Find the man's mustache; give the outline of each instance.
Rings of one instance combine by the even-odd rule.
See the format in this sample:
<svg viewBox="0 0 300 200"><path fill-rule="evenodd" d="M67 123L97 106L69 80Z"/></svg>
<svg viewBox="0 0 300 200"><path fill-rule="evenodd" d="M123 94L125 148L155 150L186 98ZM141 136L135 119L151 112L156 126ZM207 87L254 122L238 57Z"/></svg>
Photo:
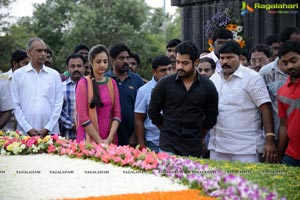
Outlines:
<svg viewBox="0 0 300 200"><path fill-rule="evenodd" d="M222 68L228 67L226 68L231 68L231 66L227 64L223 64L225 65L222 65Z"/></svg>
<svg viewBox="0 0 300 200"><path fill-rule="evenodd" d="M73 75L77 73L77 74L81 75L83 74L78 71L75 71L74 70Z"/></svg>

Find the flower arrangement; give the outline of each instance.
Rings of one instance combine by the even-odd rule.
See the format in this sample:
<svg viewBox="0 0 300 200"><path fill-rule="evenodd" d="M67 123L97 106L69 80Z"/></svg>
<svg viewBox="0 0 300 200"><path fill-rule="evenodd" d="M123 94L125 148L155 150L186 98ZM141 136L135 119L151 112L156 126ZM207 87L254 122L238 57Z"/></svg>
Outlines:
<svg viewBox="0 0 300 200"><path fill-rule="evenodd" d="M245 48L246 44L244 37L242 33L243 29L243 26L239 25L239 23L237 19L231 16L230 11L227 7L223 12L218 12L209 20L207 22L204 28L206 37L211 37L211 36L215 30L222 27L227 29L228 30L232 31L233 35L233 39L239 44L241 48ZM212 39L208 39L209 49L207 50L212 51L212 46L213 44Z"/></svg>
<svg viewBox="0 0 300 200"><path fill-rule="evenodd" d="M128 166L137 169L146 171L158 175L170 177L188 186L193 189L202 189L207 195L224 199L279 199L278 195L276 191L269 191L265 188L261 188L257 185L240 176L225 172L193 160L186 158L171 156L165 153L158 153L152 152L148 149L133 148L128 146L117 146L113 144L107 145L94 143L90 144L85 142L77 143L75 141L69 140L57 135L48 136L41 138L38 136L31 137L22 135L16 131L10 131L4 132L0 131L0 145L1 155L11 155L45 153L63 155L85 159L87 158L106 163L111 163L120 166Z"/></svg>

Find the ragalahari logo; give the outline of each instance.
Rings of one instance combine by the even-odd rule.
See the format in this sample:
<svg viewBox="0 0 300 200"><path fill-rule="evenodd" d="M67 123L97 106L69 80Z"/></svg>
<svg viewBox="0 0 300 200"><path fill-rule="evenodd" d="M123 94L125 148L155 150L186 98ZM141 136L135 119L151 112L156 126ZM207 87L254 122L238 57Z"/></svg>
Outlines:
<svg viewBox="0 0 300 200"><path fill-rule="evenodd" d="M249 13L250 11L251 13L254 12L254 9L245 2L243 0L241 10L241 15L243 16Z"/></svg>

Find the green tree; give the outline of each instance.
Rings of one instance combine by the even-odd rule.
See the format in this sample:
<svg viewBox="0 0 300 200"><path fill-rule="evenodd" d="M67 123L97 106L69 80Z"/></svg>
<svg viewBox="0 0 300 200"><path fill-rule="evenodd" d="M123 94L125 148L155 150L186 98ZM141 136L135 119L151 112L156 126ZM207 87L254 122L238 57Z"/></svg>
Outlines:
<svg viewBox="0 0 300 200"><path fill-rule="evenodd" d="M73 50L77 44L82 43L91 47L96 44L100 43L106 45L109 49L113 44L121 42L127 44L131 49L139 54L142 60L143 66L141 72L146 78L151 78L151 61L153 57L159 54L164 54L166 42L175 35L178 35L177 30L181 30L173 22L172 16L165 16L161 9L152 9L142 0L100 0L96 1L92 0L47 0L45 3L36 5L32 18L27 24L28 30L44 40L54 53L55 65L61 72L65 70L65 59Z"/></svg>
<svg viewBox="0 0 300 200"><path fill-rule="evenodd" d="M1 29L5 24L6 26L8 22L4 20L2 20L8 17L9 17L9 13L8 11L10 4L14 2L16 0L0 0L0 11L1 9L0 16L0 25Z"/></svg>
<svg viewBox="0 0 300 200"><path fill-rule="evenodd" d="M113 44L119 42L129 43L129 41L134 41L136 37L140 37L144 34L140 31L143 24L147 19L149 7L141 0L133 0L123 1L117 0L113 1L109 0L102 0L98 1L88 0L83 1L77 0L72 1L56 0L48 0L43 4L37 5L33 17L33 26L34 32L46 42L54 52L56 56L56 63L62 67L64 66L64 60L73 50L74 46L81 42L90 46L100 43L109 47Z"/></svg>
<svg viewBox="0 0 300 200"><path fill-rule="evenodd" d="M30 19L29 17L25 17L20 19L17 23L10 26L11 27L3 28L2 33L3 36L0 36L0 49L1 57L0 62L1 70L4 71L8 71L10 68L10 58L12 53L17 49L25 49L27 43L30 38L35 37L34 33L28 29L30 23Z"/></svg>

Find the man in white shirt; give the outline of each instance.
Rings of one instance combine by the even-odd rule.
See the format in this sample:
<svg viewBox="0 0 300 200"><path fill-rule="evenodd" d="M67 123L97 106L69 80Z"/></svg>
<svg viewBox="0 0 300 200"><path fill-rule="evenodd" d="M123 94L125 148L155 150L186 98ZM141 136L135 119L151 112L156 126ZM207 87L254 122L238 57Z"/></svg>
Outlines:
<svg viewBox="0 0 300 200"><path fill-rule="evenodd" d="M11 80L13 72L18 69L28 64L29 63L29 59L26 52L25 51L21 49L17 49L11 56L11 60L10 61L11 65L11 69L8 71L0 75L3 77L4 75L6 76L5 79Z"/></svg>
<svg viewBox="0 0 300 200"><path fill-rule="evenodd" d="M152 60L152 72L153 76L151 80L147 83L138 89L135 104L134 117L135 115L135 134L140 148L149 147L152 151L159 152L159 141L160 131L157 126L153 124L148 114L148 110L151 98L151 93L156 84L161 78L170 74L172 69L172 64L170 59L166 56L161 55L156 57Z"/></svg>
<svg viewBox="0 0 300 200"><path fill-rule="evenodd" d="M276 59L272 62L262 67L260 71L259 72L263 77L268 89L272 102L272 106L274 122L274 129L276 137L275 138L277 142L278 140L278 134L279 130L280 120L278 116L278 97L277 92L280 87L285 83L288 78L288 74L286 74L286 71L282 63L279 58L280 57L276 57ZM279 47L284 43L288 41L299 41L300 43L300 29L296 27L287 27L281 31L278 38L279 46Z"/></svg>
<svg viewBox="0 0 300 200"><path fill-rule="evenodd" d="M9 93L10 94L11 81L13 73L13 72L29 63L29 58L25 50L19 49L17 49L11 56L11 62L10 60L11 65L11 69L7 72L0 75L0 77L6 80ZM17 122L13 113L13 111L10 119L3 128L5 130L16 130L17 126Z"/></svg>
<svg viewBox="0 0 300 200"><path fill-rule="evenodd" d="M210 158L214 160L225 160L247 162L259 162L258 154L260 146L264 145L262 152L266 162L276 162L276 149L274 140L275 138L271 106L271 102L267 88L262 77L255 71L241 65L239 58L241 51L238 43L231 41L226 43L219 49L220 55L220 63L222 67L222 71L214 74L211 78L215 85L219 94L219 113L216 124L211 131L211 136L209 142ZM265 132L265 139L264 141L263 132L261 126L261 121L263 121L263 125Z"/></svg>
<svg viewBox="0 0 300 200"><path fill-rule="evenodd" d="M7 87L7 84L5 80L1 80L0 78L0 129L2 129L9 120L10 118L13 107L12 101L11 98L9 91Z"/></svg>
<svg viewBox="0 0 300 200"><path fill-rule="evenodd" d="M62 83L58 72L44 65L47 53L47 48L44 42L39 38L33 38L28 42L26 50L30 59L30 63L14 72L11 85L11 93L15 108L14 113L18 123L17 129L22 131L22 132L31 136L40 135L42 138L48 134L60 134L59 129L58 120L61 113L63 101Z"/></svg>

